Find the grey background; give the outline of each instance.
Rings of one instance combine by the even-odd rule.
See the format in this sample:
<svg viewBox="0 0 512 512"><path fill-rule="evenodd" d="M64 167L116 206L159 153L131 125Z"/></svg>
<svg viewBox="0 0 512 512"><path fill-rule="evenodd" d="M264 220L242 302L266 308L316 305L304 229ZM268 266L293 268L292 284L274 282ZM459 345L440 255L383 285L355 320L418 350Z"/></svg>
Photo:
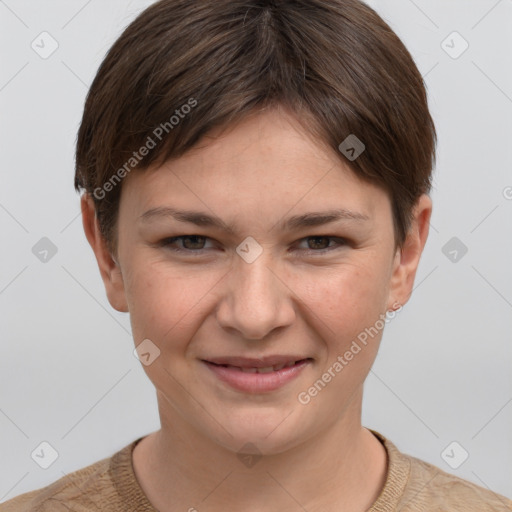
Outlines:
<svg viewBox="0 0 512 512"><path fill-rule="evenodd" d="M74 143L85 95L104 54L123 29L149 1L52 0L48 1L0 0L0 144L1 156L0 219L2 242L0 273L0 502L48 484L70 472L108 456L136 438L159 428L156 395L133 352L129 318L109 306L92 252L82 231L78 196L73 190ZM440 136L432 197L434 206L429 239L417 274L413 298L386 328L378 359L366 383L363 424L384 434L401 450L512 498L512 270L512 155L511 151L512 119L512 0L425 0L377 1L370 2L404 41L426 79L431 109ZM42 469L30 456L43 440L53 445L60 457L47 469ZM469 453L468 460L453 470L440 455L455 440ZM60 45L48 59L41 58L30 46L46 30ZM441 43L455 30L470 44L459 58L448 55ZM45 236L58 248L45 264L31 250ZM460 40L448 41L452 53L463 47ZM459 448L450 453L452 461L460 456ZM461 242L468 248L464 256L460 250ZM456 246L445 245L456 236Z"/></svg>

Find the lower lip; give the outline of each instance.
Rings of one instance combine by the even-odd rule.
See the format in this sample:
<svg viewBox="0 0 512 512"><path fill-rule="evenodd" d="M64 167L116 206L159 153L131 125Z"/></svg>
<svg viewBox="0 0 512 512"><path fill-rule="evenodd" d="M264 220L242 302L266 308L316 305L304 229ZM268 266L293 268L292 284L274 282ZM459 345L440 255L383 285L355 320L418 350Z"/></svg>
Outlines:
<svg viewBox="0 0 512 512"><path fill-rule="evenodd" d="M300 362L293 366L266 373L248 373L243 371L214 364L206 361L202 361L218 378L232 387L240 391L252 393L270 392L278 389L298 376L306 366L310 364L311 360L307 359Z"/></svg>

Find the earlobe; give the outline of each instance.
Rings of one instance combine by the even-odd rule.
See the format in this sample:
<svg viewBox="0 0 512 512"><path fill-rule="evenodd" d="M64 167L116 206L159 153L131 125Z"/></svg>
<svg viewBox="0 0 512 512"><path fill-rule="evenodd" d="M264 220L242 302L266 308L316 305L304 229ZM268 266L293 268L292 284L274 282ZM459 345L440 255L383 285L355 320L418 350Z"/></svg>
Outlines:
<svg viewBox="0 0 512 512"><path fill-rule="evenodd" d="M389 296L393 297L388 304L388 310L392 308L397 309L408 301L411 295L414 283L416 273L422 253L428 237L432 207L432 201L428 195L423 194L418 200L413 211L413 217L410 228L402 248L397 249L393 264L393 270L390 285L390 292Z"/></svg>
<svg viewBox="0 0 512 512"><path fill-rule="evenodd" d="M112 307L118 311L123 312L128 312L128 308L125 294L124 283L121 268L117 260L109 251L105 240L99 229L99 225L93 200L88 193L84 193L81 198L82 223L86 237L95 255L99 269L105 288L108 300Z"/></svg>

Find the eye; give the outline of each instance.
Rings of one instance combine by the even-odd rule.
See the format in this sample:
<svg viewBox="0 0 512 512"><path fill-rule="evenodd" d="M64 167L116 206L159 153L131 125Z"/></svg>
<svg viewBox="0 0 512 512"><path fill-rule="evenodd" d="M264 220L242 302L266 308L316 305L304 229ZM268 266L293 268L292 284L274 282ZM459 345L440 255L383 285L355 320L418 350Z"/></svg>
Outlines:
<svg viewBox="0 0 512 512"><path fill-rule="evenodd" d="M300 242L306 242L308 247L304 250L308 253L324 253L333 250L338 249L343 246L347 245L347 241L343 238L324 235L316 235L303 238ZM335 245L329 245L330 241L335 241Z"/></svg>
<svg viewBox="0 0 512 512"><path fill-rule="evenodd" d="M166 238L159 242L158 246L167 248L175 252L184 253L196 256L203 254L208 249L214 248L213 246L207 247L205 245L207 241L212 242L210 238L200 235L184 235L180 236ZM316 235L303 238L299 242L299 244L306 242L307 247L298 248L310 254L322 254L342 247L348 244L345 239L338 237L323 235ZM178 242L180 247L176 246ZM330 244L334 241L334 245Z"/></svg>
<svg viewBox="0 0 512 512"><path fill-rule="evenodd" d="M159 245L163 247L167 247L172 250L177 252L200 253L205 249L205 242L210 239L204 236L198 235L184 235L175 237L167 238L161 241ZM178 240L183 247L177 247L173 246Z"/></svg>

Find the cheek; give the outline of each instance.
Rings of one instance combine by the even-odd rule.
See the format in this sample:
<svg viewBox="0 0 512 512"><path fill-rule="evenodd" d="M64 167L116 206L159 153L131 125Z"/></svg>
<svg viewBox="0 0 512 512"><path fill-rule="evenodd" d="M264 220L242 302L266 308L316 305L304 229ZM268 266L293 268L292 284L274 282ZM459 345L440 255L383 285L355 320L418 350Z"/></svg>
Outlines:
<svg viewBox="0 0 512 512"><path fill-rule="evenodd" d="M377 265L365 265L361 263L357 265L345 265L332 271L312 274L306 278L296 279L295 290L315 323L315 328L323 339L331 359L344 352L358 335L373 324L385 310L387 288Z"/></svg>
<svg viewBox="0 0 512 512"><path fill-rule="evenodd" d="M187 340L197 327L195 324L202 306L209 293L222 276L216 274L176 268L160 263L139 264L135 261L129 276L125 283L125 287L128 299L133 335L137 343L146 338L152 339L161 346L179 348L180 340Z"/></svg>

